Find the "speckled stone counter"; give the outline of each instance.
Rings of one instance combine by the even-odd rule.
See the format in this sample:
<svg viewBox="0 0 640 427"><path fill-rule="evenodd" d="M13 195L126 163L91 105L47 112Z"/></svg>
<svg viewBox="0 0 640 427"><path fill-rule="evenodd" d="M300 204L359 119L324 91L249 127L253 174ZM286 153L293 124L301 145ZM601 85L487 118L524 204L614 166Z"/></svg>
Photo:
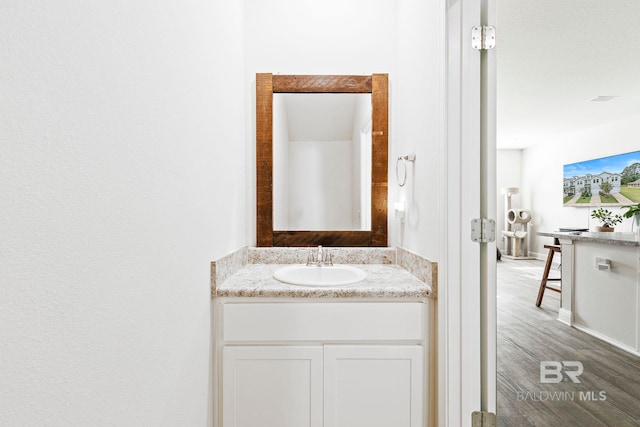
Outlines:
<svg viewBox="0 0 640 427"><path fill-rule="evenodd" d="M538 236L552 237L560 239L565 239L575 241L584 241L622 246L630 246L635 247L640 246L640 242L636 240L635 233L625 232L537 232Z"/></svg>
<svg viewBox="0 0 640 427"><path fill-rule="evenodd" d="M335 286L300 286L283 283L273 278L274 271L285 265L306 263L308 248L244 248L243 249L212 263L212 297L258 297L345 298L434 298L437 279L437 264L427 260L401 248L324 248L334 254L334 263L349 265L362 269L366 274L365 280L351 285Z"/></svg>

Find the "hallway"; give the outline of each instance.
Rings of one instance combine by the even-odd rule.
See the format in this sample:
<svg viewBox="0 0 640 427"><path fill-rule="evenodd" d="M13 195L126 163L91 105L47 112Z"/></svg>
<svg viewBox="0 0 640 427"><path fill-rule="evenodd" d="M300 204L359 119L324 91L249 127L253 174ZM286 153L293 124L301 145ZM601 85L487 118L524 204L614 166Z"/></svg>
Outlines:
<svg viewBox="0 0 640 427"><path fill-rule="evenodd" d="M546 292L540 309L534 306L544 262L536 260L512 260L504 259L497 264L497 319L498 324L497 349L498 426L505 426L634 426L640 426L640 358L557 321L560 293ZM541 361L560 362L571 362L565 366L562 381L557 371L550 368L541 375L540 366ZM557 277L559 271L553 269L551 277ZM578 373L580 365L583 369L582 375Z"/></svg>

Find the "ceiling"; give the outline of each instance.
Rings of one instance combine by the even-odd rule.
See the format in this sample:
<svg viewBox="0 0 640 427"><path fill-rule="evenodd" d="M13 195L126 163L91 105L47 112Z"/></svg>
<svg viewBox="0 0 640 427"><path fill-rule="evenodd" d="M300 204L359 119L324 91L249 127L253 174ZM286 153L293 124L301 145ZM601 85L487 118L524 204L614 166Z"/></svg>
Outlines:
<svg viewBox="0 0 640 427"><path fill-rule="evenodd" d="M640 114L640 39L640 0L497 0L497 51L497 147L505 149L517 149L545 142L551 136L583 130L625 117ZM616 97L606 102L588 102L600 96Z"/></svg>

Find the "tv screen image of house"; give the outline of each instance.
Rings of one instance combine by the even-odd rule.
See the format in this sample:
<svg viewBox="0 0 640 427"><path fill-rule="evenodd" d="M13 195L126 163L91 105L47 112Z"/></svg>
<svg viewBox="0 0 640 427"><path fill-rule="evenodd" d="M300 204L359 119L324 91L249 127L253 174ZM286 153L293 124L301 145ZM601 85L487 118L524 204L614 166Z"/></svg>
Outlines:
<svg viewBox="0 0 640 427"><path fill-rule="evenodd" d="M633 152L564 165L563 170L563 207L612 206L619 206L640 203L640 151Z"/></svg>

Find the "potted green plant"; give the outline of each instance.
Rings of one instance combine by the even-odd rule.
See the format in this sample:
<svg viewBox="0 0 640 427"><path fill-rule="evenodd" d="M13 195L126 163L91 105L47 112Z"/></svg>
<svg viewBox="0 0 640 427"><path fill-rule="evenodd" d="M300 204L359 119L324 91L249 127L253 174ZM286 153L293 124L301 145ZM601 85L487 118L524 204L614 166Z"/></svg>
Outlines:
<svg viewBox="0 0 640 427"><path fill-rule="evenodd" d="M605 232L610 232L614 231L614 225L621 223L623 219L621 215L617 214L615 216L610 210L603 208L599 208L591 212L591 217L599 220L602 225L598 227L598 231Z"/></svg>
<svg viewBox="0 0 640 427"><path fill-rule="evenodd" d="M637 233L640 229L640 203L637 203L639 204L622 206L622 208L627 209L627 211L622 215L626 218L633 218L634 220L636 231Z"/></svg>

